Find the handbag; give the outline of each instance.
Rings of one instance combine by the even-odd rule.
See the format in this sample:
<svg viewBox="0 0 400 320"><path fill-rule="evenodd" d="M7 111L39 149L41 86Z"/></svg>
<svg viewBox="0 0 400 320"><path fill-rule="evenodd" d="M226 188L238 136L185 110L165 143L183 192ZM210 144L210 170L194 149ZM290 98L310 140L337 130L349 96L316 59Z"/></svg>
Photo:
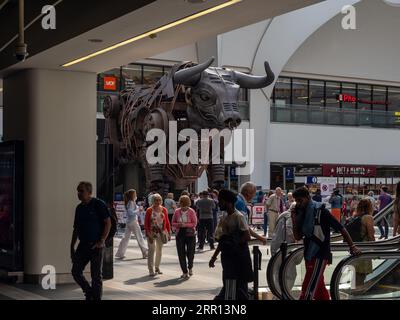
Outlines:
<svg viewBox="0 0 400 320"><path fill-rule="evenodd" d="M160 233L160 237L163 244L164 244L168 243L169 239L169 238L168 234L164 231L163 231Z"/></svg>

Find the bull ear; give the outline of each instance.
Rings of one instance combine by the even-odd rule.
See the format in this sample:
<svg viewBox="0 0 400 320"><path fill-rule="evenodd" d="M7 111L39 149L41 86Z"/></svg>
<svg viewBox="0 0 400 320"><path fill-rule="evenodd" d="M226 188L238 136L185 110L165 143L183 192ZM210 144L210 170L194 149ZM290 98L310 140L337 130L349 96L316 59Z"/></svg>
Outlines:
<svg viewBox="0 0 400 320"><path fill-rule="evenodd" d="M208 68L213 63L215 58L213 57L212 56L209 60L201 64L188 68L179 71L175 73L173 79L175 84L180 84L188 86L194 86L200 81L202 72Z"/></svg>
<svg viewBox="0 0 400 320"><path fill-rule="evenodd" d="M246 74L236 71L235 72L236 82L239 86L243 88L254 89L263 88L268 86L274 82L275 76L270 67L268 62L266 60L264 64L266 72L266 76L255 76Z"/></svg>

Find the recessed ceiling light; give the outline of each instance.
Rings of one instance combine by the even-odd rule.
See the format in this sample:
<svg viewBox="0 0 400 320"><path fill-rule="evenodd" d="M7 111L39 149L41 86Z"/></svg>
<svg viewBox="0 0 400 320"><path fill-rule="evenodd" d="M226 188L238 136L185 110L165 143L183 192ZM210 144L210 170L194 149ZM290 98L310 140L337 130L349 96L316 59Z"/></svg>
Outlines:
<svg viewBox="0 0 400 320"><path fill-rule="evenodd" d="M100 43L104 41L101 39L88 39L89 42L96 43Z"/></svg>
<svg viewBox="0 0 400 320"><path fill-rule="evenodd" d="M203 3L207 1L208 0L184 0L187 2L195 4L199 3Z"/></svg>
<svg viewBox="0 0 400 320"><path fill-rule="evenodd" d="M70 62L63 64L62 67L68 67L75 64L82 62L97 56L121 47L147 37L153 34L156 34L169 29L211 13L222 9L229 6L233 5L242 1L243 0L230 0L223 3L210 8L180 19L152 30L146 32L131 38L90 54L74 60Z"/></svg>

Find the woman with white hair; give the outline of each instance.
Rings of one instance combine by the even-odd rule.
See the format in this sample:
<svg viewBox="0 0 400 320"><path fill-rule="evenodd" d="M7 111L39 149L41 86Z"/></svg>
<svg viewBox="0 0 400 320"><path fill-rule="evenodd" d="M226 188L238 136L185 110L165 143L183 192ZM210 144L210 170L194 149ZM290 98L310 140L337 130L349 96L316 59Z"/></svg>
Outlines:
<svg viewBox="0 0 400 320"><path fill-rule="evenodd" d="M148 250L144 240L138 220L139 208L137 204L136 205L137 194L136 190L130 189L124 193L124 200L125 206L127 213L127 220L124 238L120 242L116 256L117 258L124 259L125 255L129 242L132 233L134 234L140 248L142 252L143 259L147 258Z"/></svg>

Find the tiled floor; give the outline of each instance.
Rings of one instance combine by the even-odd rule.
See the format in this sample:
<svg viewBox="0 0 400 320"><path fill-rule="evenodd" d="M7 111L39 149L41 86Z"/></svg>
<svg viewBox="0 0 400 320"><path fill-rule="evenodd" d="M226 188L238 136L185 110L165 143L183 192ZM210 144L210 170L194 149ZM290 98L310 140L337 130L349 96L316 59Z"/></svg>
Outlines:
<svg viewBox="0 0 400 320"><path fill-rule="evenodd" d="M194 274L189 280L185 281L179 278L181 274L174 239L164 246L161 267L163 274L152 278L148 276L147 260L141 258L141 252L135 240L131 240L124 260L114 260L114 278L103 282L104 290L103 299L108 300L118 299L123 300L175 300L179 299L188 300L210 300L218 293L222 285L221 274L222 270L218 259L215 268L211 269L207 265L213 252L209 250L196 254L194 264ZM43 299L67 300L84 299L80 288L73 284L58 285L56 290L44 290L40 286L23 284L9 285L0 284L0 299L30 299L34 300ZM268 256L266 247L261 247L263 258L262 269L259 274L260 286L266 286L266 278L265 274ZM120 240L116 238L115 247L117 247Z"/></svg>

